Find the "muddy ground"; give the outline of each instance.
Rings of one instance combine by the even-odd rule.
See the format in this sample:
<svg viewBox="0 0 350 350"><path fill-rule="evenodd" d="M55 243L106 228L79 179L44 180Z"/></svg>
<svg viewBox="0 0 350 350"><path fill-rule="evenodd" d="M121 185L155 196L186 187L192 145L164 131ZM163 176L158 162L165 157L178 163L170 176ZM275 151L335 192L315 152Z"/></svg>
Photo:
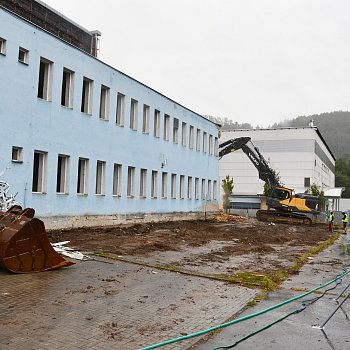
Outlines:
<svg viewBox="0 0 350 350"><path fill-rule="evenodd" d="M126 226L74 229L48 232L50 242L70 241L68 246L84 252L105 252L137 262L158 265L169 265L192 271L228 274L247 271L266 273L288 268L295 260L299 256L320 242L327 240L330 236L325 226L321 225L303 226L298 226L260 222L255 219L247 219L240 217L222 215L213 220L183 221L139 224Z"/></svg>

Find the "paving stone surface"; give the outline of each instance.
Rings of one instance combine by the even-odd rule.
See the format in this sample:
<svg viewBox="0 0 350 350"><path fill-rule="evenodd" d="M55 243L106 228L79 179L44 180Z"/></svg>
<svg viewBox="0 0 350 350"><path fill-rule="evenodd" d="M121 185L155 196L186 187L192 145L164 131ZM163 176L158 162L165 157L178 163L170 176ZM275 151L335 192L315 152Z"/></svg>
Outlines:
<svg viewBox="0 0 350 350"><path fill-rule="evenodd" d="M239 311L256 295L256 291L218 281L161 270L156 270L119 261L102 260L96 261L82 261L68 268L41 273L23 274L12 274L0 269L0 349L10 350L65 349L140 349L149 345L205 329L220 324ZM161 348L168 350L184 350L199 339L181 341Z"/></svg>

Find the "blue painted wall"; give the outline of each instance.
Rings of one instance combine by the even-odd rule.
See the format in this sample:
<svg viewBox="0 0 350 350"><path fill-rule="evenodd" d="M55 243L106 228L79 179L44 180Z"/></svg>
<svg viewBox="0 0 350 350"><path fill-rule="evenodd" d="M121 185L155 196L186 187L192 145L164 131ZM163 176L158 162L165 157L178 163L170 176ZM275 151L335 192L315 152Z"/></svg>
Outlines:
<svg viewBox="0 0 350 350"><path fill-rule="evenodd" d="M18 192L17 200L22 206L35 208L38 216L59 216L112 214L119 213L163 213L187 211L202 211L205 201L194 198L194 178L198 177L201 185L201 179L211 180L212 185L216 181L216 189L219 190L218 169L218 157L214 154L210 155L202 151L202 139L200 151L188 147L189 129L190 125L194 126L194 142L196 146L196 129L207 132L209 141L209 135L213 135L213 140L218 137L217 126L213 123L111 67L60 40L31 24L0 8L0 38L6 39L6 53L0 55L0 171L8 168L1 179L10 182L12 193ZM32 193L33 163L34 150L47 152L47 190L45 194ZM37 96L40 56L53 62L52 101L41 100ZM56 193L57 154L70 155L69 174L69 193L64 195ZM61 106L61 88L63 67L74 71L74 93L72 110ZM76 194L78 165L79 157L89 158L88 195L80 195ZM80 112L83 76L93 80L93 93L92 116ZM105 195L95 195L96 165L97 160L106 161ZM109 121L99 119L100 89L102 84L110 88L109 113ZM114 163L122 164L122 193L120 197L113 196L112 189ZM118 126L115 121L117 91L125 95L125 123L123 127ZM137 132L129 128L130 98L138 101L138 123ZM129 199L126 194L128 166L135 166L135 196ZM141 129L142 123L143 104L150 105L150 134L143 134ZM140 167L147 169L147 198L139 198ZM155 109L161 111L160 138L153 137L153 118ZM158 171L158 198L151 198L150 193L152 169ZM168 199L161 198L161 171L168 172ZM12 162L11 157L12 146L23 147L23 162ZM164 114L170 115L170 141L163 141L163 135ZM170 180L171 173L177 174L177 199L170 198ZM179 141L176 145L172 139L172 126L174 117L179 119ZM28 65L18 61L18 53L19 46L28 50ZM187 123L187 147L181 145L181 122ZM185 175L185 199L179 199L179 187L180 175ZM187 176L193 177L193 192L192 199L187 199ZM167 160L167 165L161 169L162 153ZM209 203L217 203L213 195Z"/></svg>

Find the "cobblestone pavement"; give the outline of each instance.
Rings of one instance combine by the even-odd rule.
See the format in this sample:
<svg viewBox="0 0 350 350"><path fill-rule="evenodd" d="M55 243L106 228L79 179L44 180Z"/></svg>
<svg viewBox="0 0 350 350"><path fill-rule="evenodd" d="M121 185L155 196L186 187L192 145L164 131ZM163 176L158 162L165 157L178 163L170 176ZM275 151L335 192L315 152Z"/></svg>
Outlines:
<svg viewBox="0 0 350 350"><path fill-rule="evenodd" d="M121 349L132 350L201 330L220 324L239 311L255 296L256 291L222 282L160 270L156 270L119 261L100 260L98 261L82 261L71 267L55 271L27 274L11 274L0 269L0 348L8 350L49 349ZM188 340L161 347L167 350L187 349L194 340Z"/></svg>
<svg viewBox="0 0 350 350"><path fill-rule="evenodd" d="M254 348L263 350L267 349L280 350L296 349L319 350L346 350L350 349L350 299L345 300L342 309L338 310L325 326L323 331L315 326L322 326L337 308L338 304L335 299L342 295L338 300L340 304L348 294L350 290L343 291L350 284L350 274L342 279L342 283L333 290L329 291L326 295L300 313L289 317L280 323L238 344L236 348L241 350ZM335 244L312 259L302 269L299 274L285 281L279 289L268 295L267 299L262 301L252 308L247 309L240 317L250 315L297 296L324 284L332 280L346 269L350 269L350 251L349 234L341 236ZM210 350L230 345L249 334L275 321L293 311L302 307L301 300L307 300L321 295L313 293L304 298L272 311L225 328L211 339L202 344L195 346L195 350ZM333 284L319 291L323 292L327 289L336 286Z"/></svg>

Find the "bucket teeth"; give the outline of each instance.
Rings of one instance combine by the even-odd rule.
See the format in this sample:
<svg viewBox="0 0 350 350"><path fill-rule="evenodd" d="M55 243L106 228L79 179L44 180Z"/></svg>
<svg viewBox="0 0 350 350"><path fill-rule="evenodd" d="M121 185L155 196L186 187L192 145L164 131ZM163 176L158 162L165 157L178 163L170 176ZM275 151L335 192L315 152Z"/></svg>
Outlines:
<svg viewBox="0 0 350 350"><path fill-rule="evenodd" d="M19 273L39 272L69 266L74 263L60 256L52 247L48 239L44 224L41 220L34 218L35 211L31 208L27 208L23 210L20 206L14 206L6 212L0 212L0 266L12 272Z"/></svg>

